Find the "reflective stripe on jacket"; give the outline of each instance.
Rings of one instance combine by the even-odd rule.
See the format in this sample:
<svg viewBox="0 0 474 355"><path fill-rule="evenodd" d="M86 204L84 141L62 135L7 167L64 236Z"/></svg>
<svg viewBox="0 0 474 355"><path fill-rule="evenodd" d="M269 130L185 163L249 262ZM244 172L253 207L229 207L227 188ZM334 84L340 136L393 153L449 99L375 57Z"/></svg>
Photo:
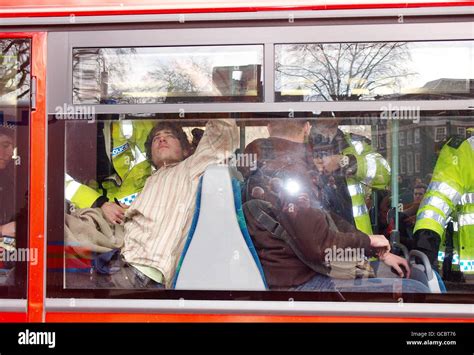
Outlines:
<svg viewBox="0 0 474 355"><path fill-rule="evenodd" d="M373 234L369 213L365 201L365 194L370 188L377 189L385 189L390 183L390 176L391 172L389 164L382 155L374 151L368 141L362 137L358 137L350 134L343 134L349 146L343 150L342 154L347 155L353 155L357 162L357 169L354 175L347 178L346 180L349 192L352 202L353 215L357 229L367 234Z"/></svg>
<svg viewBox="0 0 474 355"><path fill-rule="evenodd" d="M106 191L106 196L111 202L116 198L121 202L125 204L130 205L143 187L147 178L151 175L151 166L146 157L145 141L153 126L153 122L138 120L134 121L128 120L120 120L112 122L104 128L104 136L106 140L106 145L111 149L108 153L116 173L114 175L102 182L102 186ZM91 207L98 198L104 194L103 190L92 186L87 185L75 180L72 176L66 175L65 188L65 199L73 203L76 208L82 208ZM112 140L112 147L108 143Z"/></svg>
<svg viewBox="0 0 474 355"><path fill-rule="evenodd" d="M464 272L474 273L474 137L460 141L458 136L450 140L442 148L435 167L432 180L418 211L414 232L424 229L435 231L444 241L446 226L450 216L457 224L457 232L455 232L455 246L456 263L453 259L453 264L459 264L459 269ZM440 247L439 257L444 257L444 250Z"/></svg>

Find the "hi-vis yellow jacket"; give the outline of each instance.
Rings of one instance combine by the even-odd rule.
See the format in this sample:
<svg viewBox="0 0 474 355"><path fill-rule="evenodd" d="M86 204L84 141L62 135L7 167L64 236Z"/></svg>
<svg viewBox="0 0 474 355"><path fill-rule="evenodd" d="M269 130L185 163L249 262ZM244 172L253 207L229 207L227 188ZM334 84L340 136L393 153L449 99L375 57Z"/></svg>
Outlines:
<svg viewBox="0 0 474 355"><path fill-rule="evenodd" d="M433 173L433 177L418 211L414 232L425 230L433 231L441 237L442 242L445 238L445 232L448 221L452 218L456 226L454 236L455 253L453 257L453 268L457 268L461 271L467 273L474 273L474 137L467 138L453 137L442 148ZM444 257L444 249L441 242L441 247L438 253L438 260L442 261Z"/></svg>
<svg viewBox="0 0 474 355"><path fill-rule="evenodd" d="M98 198L105 195L109 201L114 201L114 198L127 205L131 204L143 187L147 178L151 175L151 166L146 157L145 142L147 137L153 126L153 122L139 120L135 121L127 120L119 120L110 123L104 127L104 135L106 144L106 148L116 173L105 180L101 182L104 190L92 184L88 185L82 184L70 176L66 174L65 189L65 198L72 203L75 208L82 208L91 207ZM112 140L112 146L109 145Z"/></svg>
<svg viewBox="0 0 474 355"><path fill-rule="evenodd" d="M382 155L374 151L368 140L360 136L349 134L343 134L348 146L342 150L342 155L350 155L354 156L357 162L357 168L355 174L346 178L347 185L352 202L353 215L357 229L368 235L373 234L369 213L365 203L365 197L366 189L385 189L390 183L390 175L391 173L390 166Z"/></svg>

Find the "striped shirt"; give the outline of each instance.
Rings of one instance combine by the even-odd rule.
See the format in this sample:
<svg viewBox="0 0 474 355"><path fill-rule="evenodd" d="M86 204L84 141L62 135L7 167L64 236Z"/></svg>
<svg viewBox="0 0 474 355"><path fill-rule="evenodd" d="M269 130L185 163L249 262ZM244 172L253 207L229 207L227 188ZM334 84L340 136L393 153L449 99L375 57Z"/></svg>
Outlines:
<svg viewBox="0 0 474 355"><path fill-rule="evenodd" d="M238 131L234 120L228 119L211 120L207 123L205 132L194 154L181 162L161 167L148 178L142 191L126 212L125 237L122 253L126 261L130 263L152 267L160 271L164 275L166 286L170 285L186 239L192 220L195 208L195 201L199 179L209 165L220 163L239 146Z"/></svg>

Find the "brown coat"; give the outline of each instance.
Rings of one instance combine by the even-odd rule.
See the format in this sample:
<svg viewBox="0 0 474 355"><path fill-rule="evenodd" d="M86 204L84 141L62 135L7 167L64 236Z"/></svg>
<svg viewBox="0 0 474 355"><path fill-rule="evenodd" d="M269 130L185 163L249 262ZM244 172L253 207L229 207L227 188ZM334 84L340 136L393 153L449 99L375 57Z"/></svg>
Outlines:
<svg viewBox="0 0 474 355"><path fill-rule="evenodd" d="M334 222L335 217L320 209L312 207L298 199L294 200L292 208L288 208L289 204L285 201L278 207L273 198L269 199L265 189L265 199L274 206L273 216L293 238L299 250L306 260L323 265L325 264L325 252L327 248L363 248L368 256L373 254L368 236L358 231L348 223L342 220L335 220L337 227ZM271 289L286 289L300 285L311 279L316 273L297 257L291 248L286 242L276 238L253 218L245 204L244 211L247 222L247 226L262 264L267 282ZM309 178L309 167L306 153L305 145L276 138L270 138L266 140L258 140L251 143L246 151L257 152L258 168L267 170L266 172L290 169L293 176L297 176L302 181ZM262 144L267 147L272 147L274 155L269 152L262 154Z"/></svg>

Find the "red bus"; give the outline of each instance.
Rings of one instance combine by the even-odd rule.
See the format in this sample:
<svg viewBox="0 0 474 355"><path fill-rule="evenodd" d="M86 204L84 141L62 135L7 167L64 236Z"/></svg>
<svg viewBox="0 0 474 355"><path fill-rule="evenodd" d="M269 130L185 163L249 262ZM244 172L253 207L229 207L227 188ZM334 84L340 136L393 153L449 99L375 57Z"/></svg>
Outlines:
<svg viewBox="0 0 474 355"><path fill-rule="evenodd" d="M367 215L373 235L384 235L408 262L431 281L434 274L429 264L408 253L416 241L413 230L422 195L427 192L441 147L452 134L467 138L473 126L474 44L473 1L299 1L209 2L191 1L177 5L171 1L97 1L93 5L80 1L16 1L0 3L0 108L2 155L0 162L2 228L0 298L0 320L4 322L414 322L472 322L473 266L458 261L456 252L446 269L449 241L444 232L439 253L440 288L426 282L428 292L410 293L393 286L390 292L309 292L269 287L265 280L268 271L262 266L249 234L240 230L236 213L226 213L240 197L229 181L245 186L239 167L254 169L252 158L244 154L246 146L254 140L268 138L268 122L308 121L313 127L324 111L337 120L338 132L366 143L387 164L388 178L384 186L361 185L359 206L353 206L350 216ZM81 187L104 197L114 189L124 188L125 180L117 161L127 157L127 173L147 160L144 143L151 126L159 122L179 123L190 142L205 135L207 121L233 119L238 129L237 150L229 153L238 174L220 169L206 171L201 188L201 212L191 233L176 286L166 277L166 289L149 290L118 288L96 274L97 260L111 245L93 247L71 231L67 216L76 215L85 207L95 207L85 200L93 195L77 195ZM128 179L136 184L115 199L129 206L154 170L147 162L148 175ZM321 191L336 191L341 177L331 173L319 178ZM235 242L226 239L234 228L239 236ZM116 147L114 140L119 126L122 143ZM176 204L175 213L188 213ZM179 262L180 254L170 263Z"/></svg>

